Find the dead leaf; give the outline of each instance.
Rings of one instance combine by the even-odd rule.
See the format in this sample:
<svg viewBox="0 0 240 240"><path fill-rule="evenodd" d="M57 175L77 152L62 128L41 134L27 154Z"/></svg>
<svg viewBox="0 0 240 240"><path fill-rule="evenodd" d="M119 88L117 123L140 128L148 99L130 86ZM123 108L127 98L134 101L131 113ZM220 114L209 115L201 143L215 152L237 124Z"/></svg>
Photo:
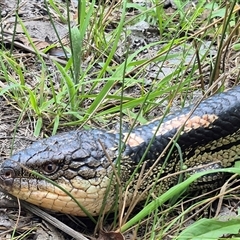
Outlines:
<svg viewBox="0 0 240 240"><path fill-rule="evenodd" d="M106 232L102 230L101 230L99 234L98 240L123 240L125 239L123 235L119 232L109 231L111 232Z"/></svg>
<svg viewBox="0 0 240 240"><path fill-rule="evenodd" d="M36 48L39 50L43 50L44 49L50 45L50 43L41 40L36 38L31 38L31 40ZM26 46L31 47L31 45L27 38L22 36L23 37L19 37L15 39L19 41L20 41Z"/></svg>

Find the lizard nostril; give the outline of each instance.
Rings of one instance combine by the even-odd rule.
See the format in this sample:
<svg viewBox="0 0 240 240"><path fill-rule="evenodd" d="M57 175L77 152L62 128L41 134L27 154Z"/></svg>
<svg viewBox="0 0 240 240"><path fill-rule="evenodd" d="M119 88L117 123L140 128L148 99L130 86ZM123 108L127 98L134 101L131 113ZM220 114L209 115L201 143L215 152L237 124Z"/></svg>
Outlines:
<svg viewBox="0 0 240 240"><path fill-rule="evenodd" d="M3 186L4 189L8 190L10 190L6 188L11 187L12 187L12 185L16 176L16 174L14 170L12 169L14 168L8 167L3 167L0 171L0 185Z"/></svg>
<svg viewBox="0 0 240 240"><path fill-rule="evenodd" d="M1 172L2 177L6 179L9 179L15 177L15 173L13 169L9 168L3 168Z"/></svg>

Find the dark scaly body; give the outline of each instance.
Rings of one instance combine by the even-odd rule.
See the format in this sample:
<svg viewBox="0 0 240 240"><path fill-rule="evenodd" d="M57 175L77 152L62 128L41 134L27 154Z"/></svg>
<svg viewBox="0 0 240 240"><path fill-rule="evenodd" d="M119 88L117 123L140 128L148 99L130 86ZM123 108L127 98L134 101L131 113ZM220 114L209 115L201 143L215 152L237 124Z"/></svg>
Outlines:
<svg viewBox="0 0 240 240"><path fill-rule="evenodd" d="M120 169L119 177L123 184L127 182L141 160L140 168L135 172L135 176L128 190L127 205L132 201L134 188L141 170L141 166L144 166L143 174L144 178L138 192L139 199L144 199L147 194L141 193L156 180L160 172L163 177L181 170L182 164L188 169L195 168L191 173L205 169L204 165L212 164L209 168L231 167L240 154L240 87L236 87L231 90L214 96L201 102L189 118L192 107L188 107L168 116L162 120L158 119L146 125L134 128L130 134L126 132L121 135L101 130L79 131L66 132L34 143L27 148L15 154L11 158L4 161L0 170L0 186L11 194L34 204L53 210L75 215L86 215L72 199L59 189L46 181L31 174L21 167L19 163L46 176L69 191L91 215L98 215L101 208L105 193L111 178L114 174L109 158L118 172L117 162L119 154L121 154L119 165ZM183 156L183 163L181 163L176 146L168 159L165 153L159 158L162 152L183 124L177 142L181 149ZM178 178L177 176L160 181L155 192L159 194L165 191L175 184ZM116 198L115 193L116 180L114 176L105 207L106 212L110 210ZM215 185L214 181L218 178L217 174L199 180L197 184L207 188ZM150 142L152 142L144 158L143 157ZM120 140L123 151L120 153L119 142ZM151 168L150 174L146 172Z"/></svg>

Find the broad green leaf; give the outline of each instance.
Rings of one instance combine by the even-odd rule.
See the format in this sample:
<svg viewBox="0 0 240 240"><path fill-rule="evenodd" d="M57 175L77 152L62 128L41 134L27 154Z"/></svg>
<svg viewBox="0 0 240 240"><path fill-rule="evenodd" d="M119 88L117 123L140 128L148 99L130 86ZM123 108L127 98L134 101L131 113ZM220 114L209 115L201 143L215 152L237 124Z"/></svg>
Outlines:
<svg viewBox="0 0 240 240"><path fill-rule="evenodd" d="M204 218L197 221L185 229L176 239L179 240L190 240L188 239L195 240L201 240L205 239L218 240L220 236L221 237L226 234L238 234L238 233L240 229L240 218L233 219L226 221L222 221L215 219L206 219Z"/></svg>

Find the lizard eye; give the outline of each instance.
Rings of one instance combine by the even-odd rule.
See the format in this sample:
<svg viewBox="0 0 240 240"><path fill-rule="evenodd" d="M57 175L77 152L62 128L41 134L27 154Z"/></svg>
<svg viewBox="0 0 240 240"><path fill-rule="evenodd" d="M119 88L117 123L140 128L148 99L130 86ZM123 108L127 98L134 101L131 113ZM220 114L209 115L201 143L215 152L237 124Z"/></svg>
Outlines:
<svg viewBox="0 0 240 240"><path fill-rule="evenodd" d="M49 174L51 174L57 171L58 169L58 165L56 163L50 162L48 162L44 164L42 168L44 172L44 173Z"/></svg>

